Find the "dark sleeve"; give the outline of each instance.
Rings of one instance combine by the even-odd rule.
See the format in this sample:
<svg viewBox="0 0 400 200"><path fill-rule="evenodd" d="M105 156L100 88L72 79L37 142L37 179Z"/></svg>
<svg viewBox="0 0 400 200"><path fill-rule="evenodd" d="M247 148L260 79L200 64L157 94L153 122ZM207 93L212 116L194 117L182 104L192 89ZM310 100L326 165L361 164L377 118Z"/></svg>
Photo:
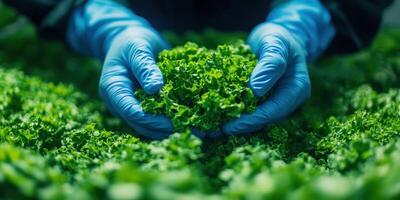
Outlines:
<svg viewBox="0 0 400 200"><path fill-rule="evenodd" d="M71 14L74 8L85 2L85 0L2 0L5 4L14 8L20 13L28 17L33 23L37 25L39 33L42 37L49 39L59 39L63 40L65 37L69 15Z"/></svg>
<svg viewBox="0 0 400 200"><path fill-rule="evenodd" d="M369 46L380 28L383 14L385 10L394 0L322 0L322 1L330 11L336 30L336 35L331 44L327 52L330 53L349 53L354 52Z"/></svg>

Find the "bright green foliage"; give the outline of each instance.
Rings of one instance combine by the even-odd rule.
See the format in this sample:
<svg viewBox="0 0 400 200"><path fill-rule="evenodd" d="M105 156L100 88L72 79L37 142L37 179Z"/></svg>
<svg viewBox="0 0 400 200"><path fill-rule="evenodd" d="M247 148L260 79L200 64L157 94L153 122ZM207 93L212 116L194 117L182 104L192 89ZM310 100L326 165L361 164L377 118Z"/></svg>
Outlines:
<svg viewBox="0 0 400 200"><path fill-rule="evenodd" d="M92 96L97 90L95 84L99 66L95 62L72 56L58 44L39 41L30 27L24 25L14 34L6 36L0 32L0 114L0 199L235 199L394 199L400 199L400 78L400 30L388 30L383 32L371 48L355 55L325 59L315 66L309 66L313 87L313 96L302 108L283 124L272 125L250 137L246 136L201 140L187 132L177 133L162 141L147 141L134 136L134 131L106 112L102 102ZM15 14L0 6L0 27L17 18ZM203 43L199 35L195 41L201 45L211 42L212 34L208 33ZM222 43L215 39L214 44ZM88 85L84 82L91 78Z"/></svg>
<svg viewBox="0 0 400 200"><path fill-rule="evenodd" d="M33 154L25 150L22 150L8 144L0 144L0 187L1 189L0 198L20 199L26 197L35 197L35 195L45 195L45 188L61 189L62 184L66 181L66 177L62 175L60 170L48 166L44 158Z"/></svg>
<svg viewBox="0 0 400 200"><path fill-rule="evenodd" d="M0 68L0 89L5 92L0 94L1 103L0 114L0 143L5 146L0 146L0 197L14 197L18 199L29 198L52 199L59 198L73 199L79 197L83 199L95 199L102 198L105 194L118 200L119 190L129 190L133 187L141 191L139 198L157 198L153 195L165 195L173 197L193 191L195 195L204 196L198 192L209 190L203 183L204 176L190 176L199 173L199 159L202 155L200 147L201 141L189 133L175 134L167 140L147 142L134 137L130 134L121 134L104 130L102 124L111 123L103 121L97 110L102 111L102 107L99 101L90 102L86 96L70 86L49 84L35 78L27 77L17 70L4 70ZM31 149L42 154L32 153L15 146ZM158 189L164 189L165 193L153 193ZM200 183L204 186L191 187Z"/></svg>
<svg viewBox="0 0 400 200"><path fill-rule="evenodd" d="M375 148L389 143L400 137L400 89L391 89L386 93L378 94L369 86L364 85L353 91L346 92L344 98L338 101L344 103L340 105L347 107L347 110L355 110L353 114L346 116L345 120L341 120L331 116L327 121L324 130L328 135L317 143L317 152L322 155L328 155L328 165L336 170L343 171L352 170L361 166L364 161L369 159L374 153Z"/></svg>
<svg viewBox="0 0 400 200"><path fill-rule="evenodd" d="M257 62L255 55L251 53L250 49L242 43L238 43L235 45L224 45L218 46L216 50L210 50L192 43L188 43L183 46L161 52L158 59L158 64L164 76L165 84L161 90L159 95L153 96L149 96L144 94L143 90L139 90L136 94L141 102L142 107L146 112L154 114L162 114L172 119L175 130L181 131L190 126L203 130L218 130L221 125L233 119L238 117L243 113L250 113L254 111L257 104L257 100L250 89L246 86L251 73Z"/></svg>

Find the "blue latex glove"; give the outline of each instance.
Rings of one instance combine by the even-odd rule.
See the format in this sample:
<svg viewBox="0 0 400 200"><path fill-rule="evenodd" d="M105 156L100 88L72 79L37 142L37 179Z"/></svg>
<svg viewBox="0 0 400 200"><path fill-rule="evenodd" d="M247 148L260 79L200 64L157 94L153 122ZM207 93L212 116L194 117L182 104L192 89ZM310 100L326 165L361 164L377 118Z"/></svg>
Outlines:
<svg viewBox="0 0 400 200"><path fill-rule="evenodd" d="M121 118L132 127L141 135L154 139L164 138L172 133L173 129L171 121L167 118L163 116L154 116L143 112L139 102L134 95L135 89L142 87L147 94L156 94L162 87L164 82L162 74L155 61L154 56L168 46L148 22L123 6L108 0L89 0L86 4L76 9L73 13L69 25L67 35L67 39L70 45L78 52L96 57L104 61L99 87L99 91L100 95L106 103L111 112Z"/></svg>
<svg viewBox="0 0 400 200"><path fill-rule="evenodd" d="M335 33L328 10L317 0L291 0L286 3L279 6L272 10L266 21L255 28L249 36L248 43L253 51L258 56L259 61L250 78L249 85L255 95L260 97L272 90L271 94L263 104L259 105L257 109L254 113L242 115L240 118L226 124L223 128L224 133L230 135L248 133L256 131L262 128L266 125L282 120L292 112L310 96L311 86L307 68L307 62L315 60L327 47L332 39Z"/></svg>

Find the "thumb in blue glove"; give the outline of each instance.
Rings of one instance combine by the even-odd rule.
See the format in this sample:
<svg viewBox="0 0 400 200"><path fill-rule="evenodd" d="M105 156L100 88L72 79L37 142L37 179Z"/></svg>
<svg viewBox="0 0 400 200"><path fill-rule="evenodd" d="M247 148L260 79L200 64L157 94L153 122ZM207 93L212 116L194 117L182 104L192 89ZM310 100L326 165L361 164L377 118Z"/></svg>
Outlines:
<svg viewBox="0 0 400 200"><path fill-rule="evenodd" d="M250 114L244 114L240 118L226 124L223 128L223 132L229 135L249 133L254 132L269 124L282 120L290 114L310 96L311 90L311 85L307 68L307 62L316 59L321 52L327 47L334 35L334 29L331 23L330 16L328 12L318 0L293 0L274 9L270 14L266 22L261 24L254 29L248 38L248 42L251 48L259 57L259 61L254 70L250 78L249 85L255 95L261 97L271 90L271 94L265 102L258 106L255 112Z"/></svg>
<svg viewBox="0 0 400 200"><path fill-rule="evenodd" d="M163 116L155 116L145 113L141 107L139 102L134 95L136 88L142 87L147 94L155 94L160 90L164 82L162 74L155 61L154 56L164 49L168 47L167 43L163 41L159 34L152 28L148 22L121 5L108 0L91 0L74 11L68 27L67 39L69 43L76 51L89 55L94 56L104 61L100 81L99 91L100 95L112 113L120 117L140 134L146 137L154 139L161 139L171 134L173 130L172 124L170 120Z"/></svg>

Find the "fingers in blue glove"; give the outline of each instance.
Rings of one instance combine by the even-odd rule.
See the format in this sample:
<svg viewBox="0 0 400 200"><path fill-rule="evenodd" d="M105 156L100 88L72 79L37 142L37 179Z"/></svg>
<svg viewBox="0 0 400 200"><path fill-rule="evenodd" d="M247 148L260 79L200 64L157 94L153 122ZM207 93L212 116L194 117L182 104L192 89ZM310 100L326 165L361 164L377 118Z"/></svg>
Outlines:
<svg viewBox="0 0 400 200"><path fill-rule="evenodd" d="M161 72L156 63L154 59L153 53L148 43L144 41L130 41L127 45L126 51L124 53L127 63L126 63L129 67L134 76L138 81L141 86L146 93L151 95L157 93L162 87L164 83L163 77Z"/></svg>
<svg viewBox="0 0 400 200"><path fill-rule="evenodd" d="M244 114L239 118L230 122L223 127L223 132L229 135L233 135L251 133L259 130L269 124L277 122L283 119L291 113L309 97L311 92L311 86L307 71L306 62L304 61L295 65L294 68L288 70L273 88L273 92L267 101L258 106L255 112L250 114Z"/></svg>
<svg viewBox="0 0 400 200"><path fill-rule="evenodd" d="M286 72L288 56L287 48L281 48L288 46L287 42L283 39L278 36L272 35L268 35L262 38L262 41L255 41L263 45L257 48L258 50L259 61L252 73L250 78L249 85L255 95L259 97L264 96L275 84L282 76Z"/></svg>
<svg viewBox="0 0 400 200"><path fill-rule="evenodd" d="M91 0L75 9L68 24L67 35L67 40L72 47L79 52L96 57L104 61L104 65L100 82L100 94L106 103L110 111L124 120L140 134L150 138L159 139L172 133L172 123L167 118L160 116L154 116L144 113L139 101L134 97L135 88L142 87L146 93L151 94L157 93L163 85L163 77L154 60L154 56L160 51L168 47L164 41L145 19L140 17L122 5L112 1L96 0Z"/></svg>
<svg viewBox="0 0 400 200"><path fill-rule="evenodd" d="M151 48L151 45L144 40L132 39L120 46L115 47L111 47L109 52L106 57L104 64L100 82L100 95L104 100L111 111L120 117L140 134L153 139L159 139L164 138L171 134L173 130L171 121L167 118L163 116L156 116L145 113L141 107L139 101L134 97L135 88L140 86L149 94L153 94L159 91L163 84L163 80L161 72L156 65ZM117 41L115 44L118 45L122 44Z"/></svg>

